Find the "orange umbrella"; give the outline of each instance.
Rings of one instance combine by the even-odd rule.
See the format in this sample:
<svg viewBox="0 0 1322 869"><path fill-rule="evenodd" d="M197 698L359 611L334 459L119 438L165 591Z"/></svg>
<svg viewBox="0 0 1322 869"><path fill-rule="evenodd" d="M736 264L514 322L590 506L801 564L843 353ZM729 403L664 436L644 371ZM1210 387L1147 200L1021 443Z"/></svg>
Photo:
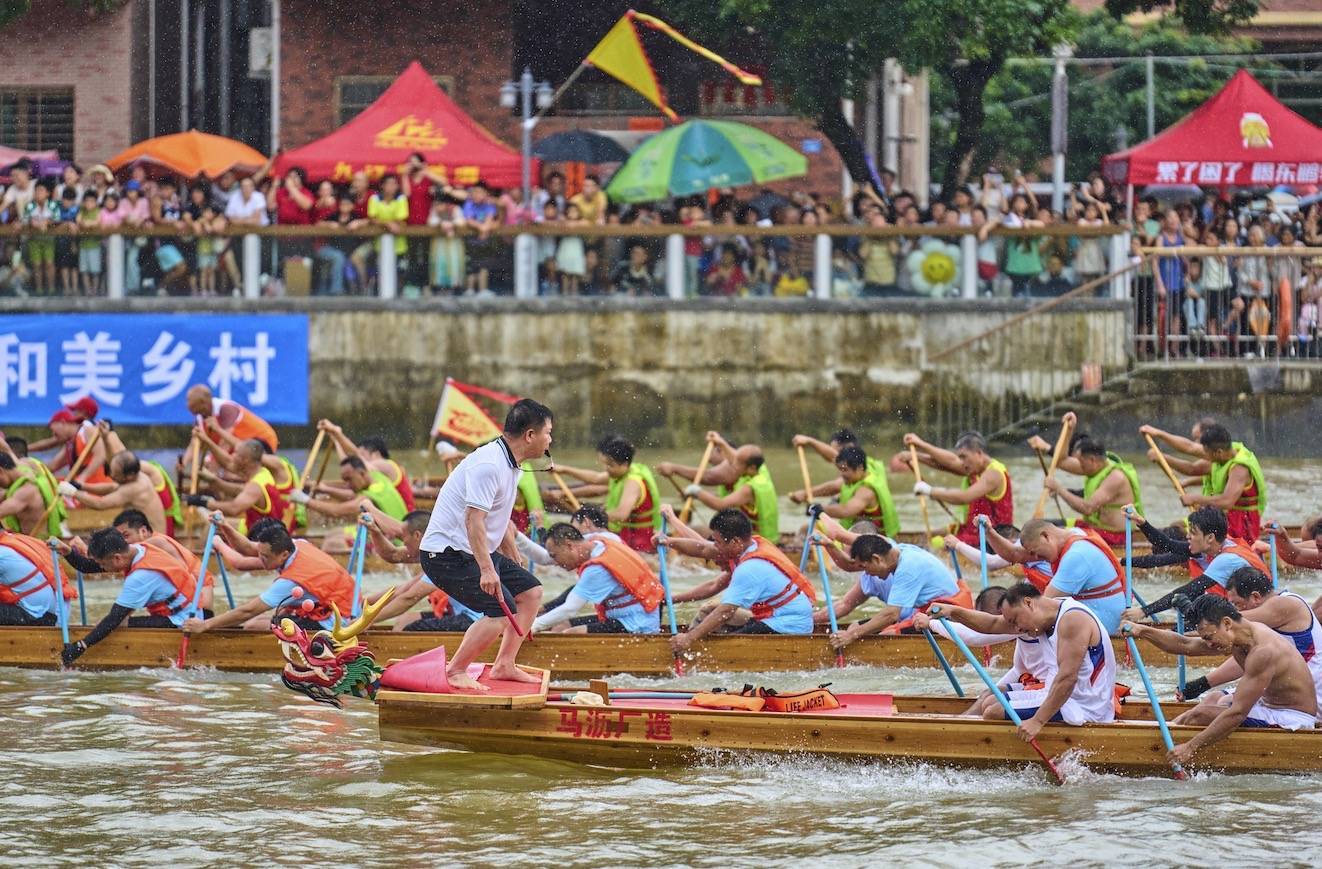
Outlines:
<svg viewBox="0 0 1322 869"><path fill-rule="evenodd" d="M107 161L107 165L115 172L131 164L140 162L158 165L187 178L194 178L204 173L212 179L230 170L245 174L255 172L266 163L266 158L259 152L245 144L228 138L191 130L187 132L156 137L136 144Z"/></svg>

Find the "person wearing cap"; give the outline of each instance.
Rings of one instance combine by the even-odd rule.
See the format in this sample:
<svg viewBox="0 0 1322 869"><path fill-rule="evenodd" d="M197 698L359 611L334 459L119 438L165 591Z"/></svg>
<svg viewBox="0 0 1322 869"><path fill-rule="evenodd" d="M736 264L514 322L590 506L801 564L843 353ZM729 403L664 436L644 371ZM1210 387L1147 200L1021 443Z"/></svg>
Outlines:
<svg viewBox="0 0 1322 869"><path fill-rule="evenodd" d="M94 421L99 413L99 406L95 399L90 396L84 396L69 404L63 406L80 425L87 421ZM42 452L64 446L73 435L71 432L66 439L55 435L33 442L29 445L29 451L35 453Z"/></svg>
<svg viewBox="0 0 1322 869"><path fill-rule="evenodd" d="M79 413L67 407L62 407L53 414L48 424L53 436L63 447L50 464L51 471L58 471L66 467L72 469L76 463L80 465L76 481L83 483L113 483L105 471L105 464L108 457L104 443L100 437L93 438L98 424L89 419L80 419ZM88 455L80 464L78 460L90 443L92 447Z"/></svg>
<svg viewBox="0 0 1322 869"><path fill-rule="evenodd" d="M86 189L91 190L95 193L98 205L104 204L106 195L113 190L114 180L113 174L109 168L103 164L96 164L88 170L86 177L88 185Z"/></svg>
<svg viewBox="0 0 1322 869"><path fill-rule="evenodd" d="M185 393L188 412L195 417L201 417L209 428L224 430L240 441L251 439L262 440L273 453L279 448L278 438L272 426L251 410L232 400L214 398L209 387L204 384L195 384Z"/></svg>

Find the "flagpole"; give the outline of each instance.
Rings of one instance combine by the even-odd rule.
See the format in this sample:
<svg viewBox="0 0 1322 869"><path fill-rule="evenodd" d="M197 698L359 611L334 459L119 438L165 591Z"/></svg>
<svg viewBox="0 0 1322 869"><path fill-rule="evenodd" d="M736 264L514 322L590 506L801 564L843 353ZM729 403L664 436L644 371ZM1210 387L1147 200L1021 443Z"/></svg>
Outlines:
<svg viewBox="0 0 1322 869"><path fill-rule="evenodd" d="M550 109L554 107L563 94L590 65L583 61L575 70L554 92L550 100L547 105L539 109L536 114L532 116L532 124L535 125Z"/></svg>

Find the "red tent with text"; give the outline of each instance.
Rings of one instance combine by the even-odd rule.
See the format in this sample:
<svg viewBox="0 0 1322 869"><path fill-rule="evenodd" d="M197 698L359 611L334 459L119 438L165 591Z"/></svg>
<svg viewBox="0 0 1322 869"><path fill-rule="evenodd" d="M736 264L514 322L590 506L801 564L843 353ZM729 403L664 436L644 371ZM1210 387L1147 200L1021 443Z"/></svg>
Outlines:
<svg viewBox="0 0 1322 869"><path fill-rule="evenodd" d="M1233 187L1318 184L1322 165L1322 130L1279 102L1248 71L1240 70L1207 102L1163 132L1124 151L1109 155L1102 160L1103 175L1115 184L1167 184Z"/></svg>
<svg viewBox="0 0 1322 869"><path fill-rule="evenodd" d="M307 170L310 182L328 179L346 184L355 172L363 169L373 181L388 172L396 172L414 151L422 153L429 165L458 187L481 181L498 189L521 185L521 156L459 108L418 63L414 60L377 100L340 128L324 138L279 155L274 167L278 175L297 165Z"/></svg>

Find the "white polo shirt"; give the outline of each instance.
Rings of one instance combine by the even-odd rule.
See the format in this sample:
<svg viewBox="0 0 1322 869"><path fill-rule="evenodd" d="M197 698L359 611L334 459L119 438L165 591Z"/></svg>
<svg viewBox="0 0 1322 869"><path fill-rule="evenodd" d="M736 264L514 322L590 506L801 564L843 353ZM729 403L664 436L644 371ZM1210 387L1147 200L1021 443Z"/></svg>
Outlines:
<svg viewBox="0 0 1322 869"><path fill-rule="evenodd" d="M447 547L472 554L465 524L467 507L472 507L486 511L485 523L488 551L494 551L502 542L511 517L521 470L503 438L497 439L476 449L462 460L446 480L438 496L420 547L425 552L442 553Z"/></svg>

